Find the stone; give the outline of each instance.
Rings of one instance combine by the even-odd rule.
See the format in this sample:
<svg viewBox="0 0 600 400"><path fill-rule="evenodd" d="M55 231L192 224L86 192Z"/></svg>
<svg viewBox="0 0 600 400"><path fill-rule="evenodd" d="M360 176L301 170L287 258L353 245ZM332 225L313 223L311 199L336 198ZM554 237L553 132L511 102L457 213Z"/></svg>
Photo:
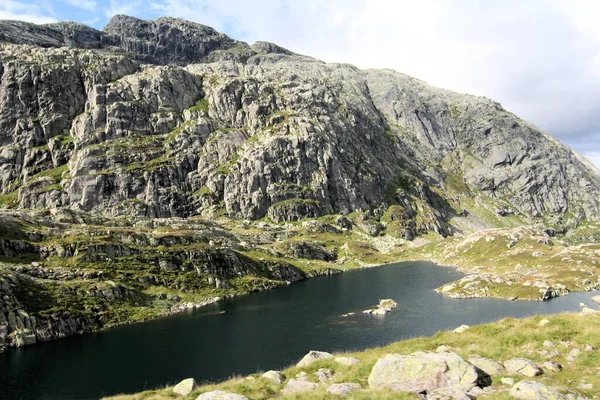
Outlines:
<svg viewBox="0 0 600 400"><path fill-rule="evenodd" d="M593 352L595 349L595 347L591 345L587 344L585 344L584 349L587 352Z"/></svg>
<svg viewBox="0 0 600 400"><path fill-rule="evenodd" d="M426 399L429 400L471 400L475 397L469 394L464 390L459 388L453 387L443 387L439 388L427 393Z"/></svg>
<svg viewBox="0 0 600 400"><path fill-rule="evenodd" d="M318 351L310 350L296 365L296 367L301 368L303 368L315 362L320 360L329 359L333 358L333 357L330 353Z"/></svg>
<svg viewBox="0 0 600 400"><path fill-rule="evenodd" d="M181 396L187 396L197 388L197 384L194 378L187 378L178 383L173 389L173 392Z"/></svg>
<svg viewBox="0 0 600 400"><path fill-rule="evenodd" d="M580 314L583 315L591 315L596 314L597 310L592 309L588 307L583 307Z"/></svg>
<svg viewBox="0 0 600 400"><path fill-rule="evenodd" d="M566 360L569 361L573 362L574 361L578 358L582 351L576 348L570 351L566 357Z"/></svg>
<svg viewBox="0 0 600 400"><path fill-rule="evenodd" d="M349 394L362 389L361 385L357 383L338 383L329 386L325 391L334 395L344 397Z"/></svg>
<svg viewBox="0 0 600 400"><path fill-rule="evenodd" d="M321 368L316 372L314 374L318 379L320 382L324 383L328 382L332 379L333 375L333 371L330 369L325 368Z"/></svg>
<svg viewBox="0 0 600 400"><path fill-rule="evenodd" d="M452 331L455 333L462 333L466 331L466 330L470 328L470 326L466 325L462 325Z"/></svg>
<svg viewBox="0 0 600 400"><path fill-rule="evenodd" d="M543 347L550 349L554 348L557 346L554 343L548 340L545 340L543 343Z"/></svg>
<svg viewBox="0 0 600 400"><path fill-rule="evenodd" d="M514 384L514 380L513 378L505 377L506 378L501 378L501 383L506 386L513 386Z"/></svg>
<svg viewBox="0 0 600 400"><path fill-rule="evenodd" d="M195 400L248 400L248 398L242 395L237 394L224 391L220 390L208 392L199 395Z"/></svg>
<svg viewBox="0 0 600 400"><path fill-rule="evenodd" d="M600 295L595 295L597 296L594 296L590 299L594 302L598 304L600 304Z"/></svg>
<svg viewBox="0 0 600 400"><path fill-rule="evenodd" d="M549 387L539 382L531 381L520 381L511 388L510 392L510 396L515 398L527 400L567 400L566 396L562 395L559 391L551 387Z"/></svg>
<svg viewBox="0 0 600 400"><path fill-rule="evenodd" d="M356 365L356 364L360 363L360 360L356 358L352 357L337 357L333 360L337 363L341 365L348 366Z"/></svg>
<svg viewBox="0 0 600 400"><path fill-rule="evenodd" d="M468 360L469 362L490 376L494 376L505 372L505 368L499 363L493 360L477 356L471 356Z"/></svg>
<svg viewBox="0 0 600 400"><path fill-rule="evenodd" d="M504 362L504 366L509 374L517 374L522 375L528 377L534 377L543 374L543 371L533 362L525 358L516 358L514 359L510 359Z"/></svg>
<svg viewBox="0 0 600 400"><path fill-rule="evenodd" d="M559 372L562 370L562 366L556 362L554 361L547 361L542 364L542 368L547 371L552 372Z"/></svg>
<svg viewBox="0 0 600 400"><path fill-rule="evenodd" d="M370 374L368 380L370 390L390 389L394 391L405 391L417 393L428 392L441 387L455 387L466 391L475 386L478 380L479 376L475 368L455 353L431 353L417 352L410 355L389 354L377 361Z"/></svg>
<svg viewBox="0 0 600 400"><path fill-rule="evenodd" d="M315 383L309 382L306 380L291 378L288 383L281 393L285 395L295 393L299 393L313 391L319 386Z"/></svg>
<svg viewBox="0 0 600 400"><path fill-rule="evenodd" d="M279 371L271 370L270 370L261 375L262 378L267 379L277 384L281 384L285 381L286 377L284 374Z"/></svg>
<svg viewBox="0 0 600 400"><path fill-rule="evenodd" d="M441 345L436 349L436 353L447 352L448 352L453 349L450 347L445 345Z"/></svg>
<svg viewBox="0 0 600 400"><path fill-rule="evenodd" d="M546 325L551 322L547 319L543 319L537 324L542 327Z"/></svg>

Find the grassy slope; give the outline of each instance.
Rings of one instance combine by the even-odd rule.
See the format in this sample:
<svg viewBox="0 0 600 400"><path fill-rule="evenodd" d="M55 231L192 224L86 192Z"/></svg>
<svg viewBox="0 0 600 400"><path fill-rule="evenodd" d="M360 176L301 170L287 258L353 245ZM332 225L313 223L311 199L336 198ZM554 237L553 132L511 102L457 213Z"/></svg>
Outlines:
<svg viewBox="0 0 600 400"><path fill-rule="evenodd" d="M452 350L466 359L475 354L502 362L510 358L525 357L539 364L549 360L546 356L539 353L544 351L543 342L549 340L556 344L556 349L560 354L551 359L562 365L564 369L557 373L547 372L543 375L535 378L525 378L512 375L516 382L522 379L539 381L548 386L554 386L565 393L574 390L583 395L593 397L600 385L600 376L597 371L600 366L600 354L598 350L588 352L584 350L585 344L600 348L600 315L582 316L578 314L562 314L545 317L538 316L521 320L509 318L497 322L473 327L462 333L440 332L431 337L405 340L380 348L369 349L362 352L343 354L361 359L359 364L348 367L339 365L333 361L327 360L317 362L303 369L312 378L312 374L320 368L330 368L337 373L334 382L356 382L368 389L367 379L373 366L378 359L390 353L409 354L418 351L434 351L441 345L450 346ZM234 377L223 383L203 385L185 399L193 399L203 392L214 390L223 390L242 394L251 399L267 399L277 394L287 384L279 385L260 378L260 373L251 375L257 379L253 382L241 382L241 377ZM177 397L169 387L164 389L148 391L139 394L115 396L112 400L164 399ZM282 396L277 398L304 399L332 399L336 397L326 393L325 386L314 392L302 395ZM417 397L407 393L377 392L377 399L403 399ZM581 355L571 363L565 359L569 351L575 348L581 349ZM372 391L352 394L348 399L359 399L374 398ZM499 399L508 398L508 392L500 391L494 394L478 397L488 399ZM289 378L294 376L302 370L293 366L282 371ZM503 389L500 379L511 375L494 376L492 386L498 389ZM594 389L576 389L582 383L591 383ZM543 327L538 323L546 317L550 322Z"/></svg>

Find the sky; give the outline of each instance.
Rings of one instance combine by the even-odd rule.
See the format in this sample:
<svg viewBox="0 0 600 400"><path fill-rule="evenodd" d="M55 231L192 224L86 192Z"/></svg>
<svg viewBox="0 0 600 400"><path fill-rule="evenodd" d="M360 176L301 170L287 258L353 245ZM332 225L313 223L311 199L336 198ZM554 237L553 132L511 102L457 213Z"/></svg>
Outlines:
<svg viewBox="0 0 600 400"><path fill-rule="evenodd" d="M180 17L211 26L235 39L253 43L258 40L274 42L296 52L331 62L347 62L362 68L391 68L446 89L488 97L500 102L506 108L577 150L600 167L600 22L600 0L230 0L0 0L0 19L17 19L40 23L73 20L101 29L114 14L125 14L144 19L152 19L162 16Z"/></svg>

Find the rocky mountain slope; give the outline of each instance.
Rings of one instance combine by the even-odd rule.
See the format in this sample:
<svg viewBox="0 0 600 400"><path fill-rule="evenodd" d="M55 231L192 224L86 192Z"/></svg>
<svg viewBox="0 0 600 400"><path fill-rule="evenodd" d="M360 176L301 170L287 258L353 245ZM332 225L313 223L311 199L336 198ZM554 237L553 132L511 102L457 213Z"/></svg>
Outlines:
<svg viewBox="0 0 600 400"><path fill-rule="evenodd" d="M42 25L0 20L0 170L2 219L0 252L3 262L1 287L6 299L0 306L0 344L19 345L168 313L182 301L201 304L209 298L267 288L316 274L334 272L352 265L395 260L397 256L378 255L428 233L444 237L490 228L536 225L551 237L600 220L600 173L582 157L489 99L450 92L390 70L361 70L350 65L325 63L262 41L251 45L231 39L205 26L169 17L148 21L116 15L102 32L71 22Z"/></svg>

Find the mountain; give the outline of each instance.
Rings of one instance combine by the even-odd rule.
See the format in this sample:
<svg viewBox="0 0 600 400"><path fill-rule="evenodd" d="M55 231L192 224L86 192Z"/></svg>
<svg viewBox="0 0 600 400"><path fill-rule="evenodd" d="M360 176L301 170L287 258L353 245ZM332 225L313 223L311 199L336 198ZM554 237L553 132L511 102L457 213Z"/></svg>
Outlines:
<svg viewBox="0 0 600 400"><path fill-rule="evenodd" d="M156 314L163 314L188 295L201 300L216 295L262 289L310 276L345 269L344 260L383 262L373 254L430 233L445 237L491 228L537 225L553 235L600 219L600 173L584 158L490 99L451 92L391 70L361 70L348 64L328 64L264 41L249 45L198 24L168 17L150 21L115 15L102 32L70 21L44 25L0 20L0 161L1 203L0 254L7 263L4 290L12 300L0 315L0 328L14 307L27 315L19 325L15 313L5 332L24 332L19 344L58 337L115 323L114 307L155 307ZM321 261L320 268L281 260L280 255ZM69 281L70 289L56 286L48 292L47 281ZM29 313L44 321L45 329L35 328ZM41 305L36 289L50 297ZM133 313L132 321L154 316ZM70 297L77 306L60 303Z"/></svg>

